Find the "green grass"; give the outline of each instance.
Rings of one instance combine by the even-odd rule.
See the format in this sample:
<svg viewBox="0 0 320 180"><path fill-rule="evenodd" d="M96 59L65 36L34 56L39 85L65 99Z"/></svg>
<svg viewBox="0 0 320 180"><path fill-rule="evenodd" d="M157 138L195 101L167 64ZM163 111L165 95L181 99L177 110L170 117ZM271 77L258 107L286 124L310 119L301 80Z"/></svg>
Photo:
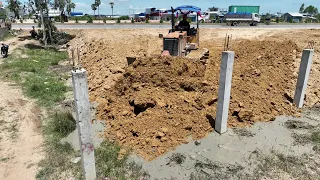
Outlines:
<svg viewBox="0 0 320 180"><path fill-rule="evenodd" d="M75 151L69 143L62 144L61 139L67 136L76 129L76 122L73 118L70 112L66 112L59 110L52 111L54 106L64 100L64 94L69 90L61 79L66 79L66 74L61 74L48 70L50 66L58 65L59 61L67 59L67 52L59 52L53 49L44 49L34 46L29 46L29 49L18 49L4 61L0 68L7 78L15 81L22 86L25 94L29 97L37 99L39 105L47 108L49 116L45 123L42 123L42 128L45 139L45 148L46 156L39 164L40 169L36 177L37 180L58 179L66 179L68 176L77 179L83 179L81 161L76 163L71 162L72 159L81 156L80 151ZM138 179L149 176L136 164L128 161L128 155L125 155L123 159L118 159L118 154L121 148L117 145L112 143L104 142L99 148L95 149L97 177L110 177L118 179Z"/></svg>
<svg viewBox="0 0 320 180"><path fill-rule="evenodd" d="M142 170L141 166L140 166L133 162L129 162L128 159L128 155L125 155L122 159L118 159L118 154L120 151L120 146L117 145L106 141L102 143L100 147L95 150L96 168L97 172L97 176L98 178L102 178L106 177L111 178L122 180L131 179L141 179L141 177L150 177L147 173Z"/></svg>
<svg viewBox="0 0 320 180"><path fill-rule="evenodd" d="M71 114L67 112L56 112L50 117L46 125L43 126L44 133L45 137L46 158L39 162L40 171L37 173L36 179L42 180L58 178L61 174L61 172L69 172L78 179L82 178L81 170L81 166L80 162L75 164L70 161L73 158L80 156L80 153L73 150L72 146L68 143L61 144L60 140L65 137L71 132L76 129L76 122L73 118Z"/></svg>
<svg viewBox="0 0 320 180"><path fill-rule="evenodd" d="M37 99L40 105L47 107L51 106L60 101L64 99L64 93L68 90L63 81L61 81L59 76L53 75L55 74L47 69L51 66L58 64L60 60L67 59L68 56L66 52L59 52L53 49L19 49L15 54L10 56L6 59L4 64L0 68L1 70L5 72L6 76L12 79L21 84L27 96ZM18 54L26 54L25 58L23 58Z"/></svg>

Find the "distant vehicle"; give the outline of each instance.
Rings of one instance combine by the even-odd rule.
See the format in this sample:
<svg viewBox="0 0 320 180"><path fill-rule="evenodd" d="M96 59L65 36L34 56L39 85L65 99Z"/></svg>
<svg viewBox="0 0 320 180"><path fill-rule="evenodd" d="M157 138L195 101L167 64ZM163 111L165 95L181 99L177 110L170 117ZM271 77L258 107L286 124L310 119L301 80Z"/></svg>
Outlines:
<svg viewBox="0 0 320 180"><path fill-rule="evenodd" d="M259 24L261 19L259 15L260 14L254 13L228 13L224 15L225 19L225 20L228 26L236 26L242 24L244 24L252 26L257 26L258 22Z"/></svg>
<svg viewBox="0 0 320 180"><path fill-rule="evenodd" d="M260 6L239 6L231 5L233 6L229 6L229 8L228 12L231 13L255 13L259 14L260 8Z"/></svg>
<svg viewBox="0 0 320 180"><path fill-rule="evenodd" d="M221 12L217 11L209 11L205 12L202 16L203 17L199 17L199 21L202 22L212 23L218 20L224 19L223 18L224 16Z"/></svg>
<svg viewBox="0 0 320 180"><path fill-rule="evenodd" d="M146 18L145 13L138 13L134 14L134 21L137 22L141 22L145 21Z"/></svg>

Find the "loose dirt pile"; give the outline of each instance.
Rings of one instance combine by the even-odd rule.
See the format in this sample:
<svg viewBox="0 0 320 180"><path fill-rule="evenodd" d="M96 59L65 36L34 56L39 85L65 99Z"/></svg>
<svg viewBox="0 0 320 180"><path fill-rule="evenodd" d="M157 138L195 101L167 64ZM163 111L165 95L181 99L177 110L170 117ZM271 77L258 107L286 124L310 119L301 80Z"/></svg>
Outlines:
<svg viewBox="0 0 320 180"><path fill-rule="evenodd" d="M80 47L82 66L87 69L89 74L89 88L91 101L96 101L100 103L98 110L98 118L107 121L108 125L106 136L126 147L132 148L143 157L150 160L189 140L204 137L212 130L216 111L220 68L220 61L224 38L226 32L233 35L232 48L236 54L234 67L229 118L229 127L244 127L259 121L269 121L280 115L294 115L297 111L290 101L294 93L301 56L301 52L309 40L320 41L319 30L283 30L249 29L245 31L237 29L201 29L201 48L208 48L210 52L210 63L206 68L203 64L184 59L174 58L162 58L151 54L160 54L162 40L157 38L159 33L166 34L166 30L155 29L151 30L113 30L103 30L77 31L78 38L71 41L70 46ZM306 105L312 106L320 101L319 82L320 63L319 52L320 44L316 42L312 70L306 96ZM137 56L141 57L129 68L126 64L126 57Z"/></svg>
<svg viewBox="0 0 320 180"><path fill-rule="evenodd" d="M98 110L98 118L106 120L109 125L105 135L109 138L117 141L123 146L132 148L143 157L150 160L191 139L198 139L203 137L213 130L214 120L216 111L218 90L220 58L219 53L209 58L211 63L207 67L201 63L179 58L162 58L158 56L140 58L129 67L125 71L113 88L104 92L101 98L95 100L100 103ZM251 41L247 40L235 43L234 49L237 53L235 60L229 119L229 126L234 127L250 125L257 121L272 121L276 115L292 115L296 113L296 109L285 96L286 90L295 88L290 82L293 78L293 63L298 53L296 44L291 41L278 42L274 41Z"/></svg>

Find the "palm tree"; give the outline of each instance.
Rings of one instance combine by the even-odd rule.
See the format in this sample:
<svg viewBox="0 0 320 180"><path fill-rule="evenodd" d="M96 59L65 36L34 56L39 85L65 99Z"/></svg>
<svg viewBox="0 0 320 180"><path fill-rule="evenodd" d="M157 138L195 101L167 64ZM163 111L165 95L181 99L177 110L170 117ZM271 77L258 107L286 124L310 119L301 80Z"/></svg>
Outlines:
<svg viewBox="0 0 320 180"><path fill-rule="evenodd" d="M112 18L113 16L113 12L114 2L110 2L109 5L111 6L112 10Z"/></svg>
<svg viewBox="0 0 320 180"><path fill-rule="evenodd" d="M94 16L95 16L95 12L97 9L97 8L96 4L92 4L91 7L94 12Z"/></svg>
<svg viewBox="0 0 320 180"><path fill-rule="evenodd" d="M101 0L95 0L95 3L98 8L98 15L100 18L99 7L101 4Z"/></svg>
<svg viewBox="0 0 320 180"><path fill-rule="evenodd" d="M70 6L72 10L73 8L73 13L76 6L76 4L75 3L71 3Z"/></svg>

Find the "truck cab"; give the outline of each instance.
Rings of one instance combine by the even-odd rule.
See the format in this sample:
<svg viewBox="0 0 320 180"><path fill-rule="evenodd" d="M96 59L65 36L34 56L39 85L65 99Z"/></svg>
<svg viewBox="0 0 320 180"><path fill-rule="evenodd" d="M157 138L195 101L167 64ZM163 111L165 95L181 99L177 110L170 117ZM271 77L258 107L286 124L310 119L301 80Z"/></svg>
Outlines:
<svg viewBox="0 0 320 180"><path fill-rule="evenodd" d="M260 15L256 13L252 13L252 18L254 22L256 22L260 23L261 19Z"/></svg>

